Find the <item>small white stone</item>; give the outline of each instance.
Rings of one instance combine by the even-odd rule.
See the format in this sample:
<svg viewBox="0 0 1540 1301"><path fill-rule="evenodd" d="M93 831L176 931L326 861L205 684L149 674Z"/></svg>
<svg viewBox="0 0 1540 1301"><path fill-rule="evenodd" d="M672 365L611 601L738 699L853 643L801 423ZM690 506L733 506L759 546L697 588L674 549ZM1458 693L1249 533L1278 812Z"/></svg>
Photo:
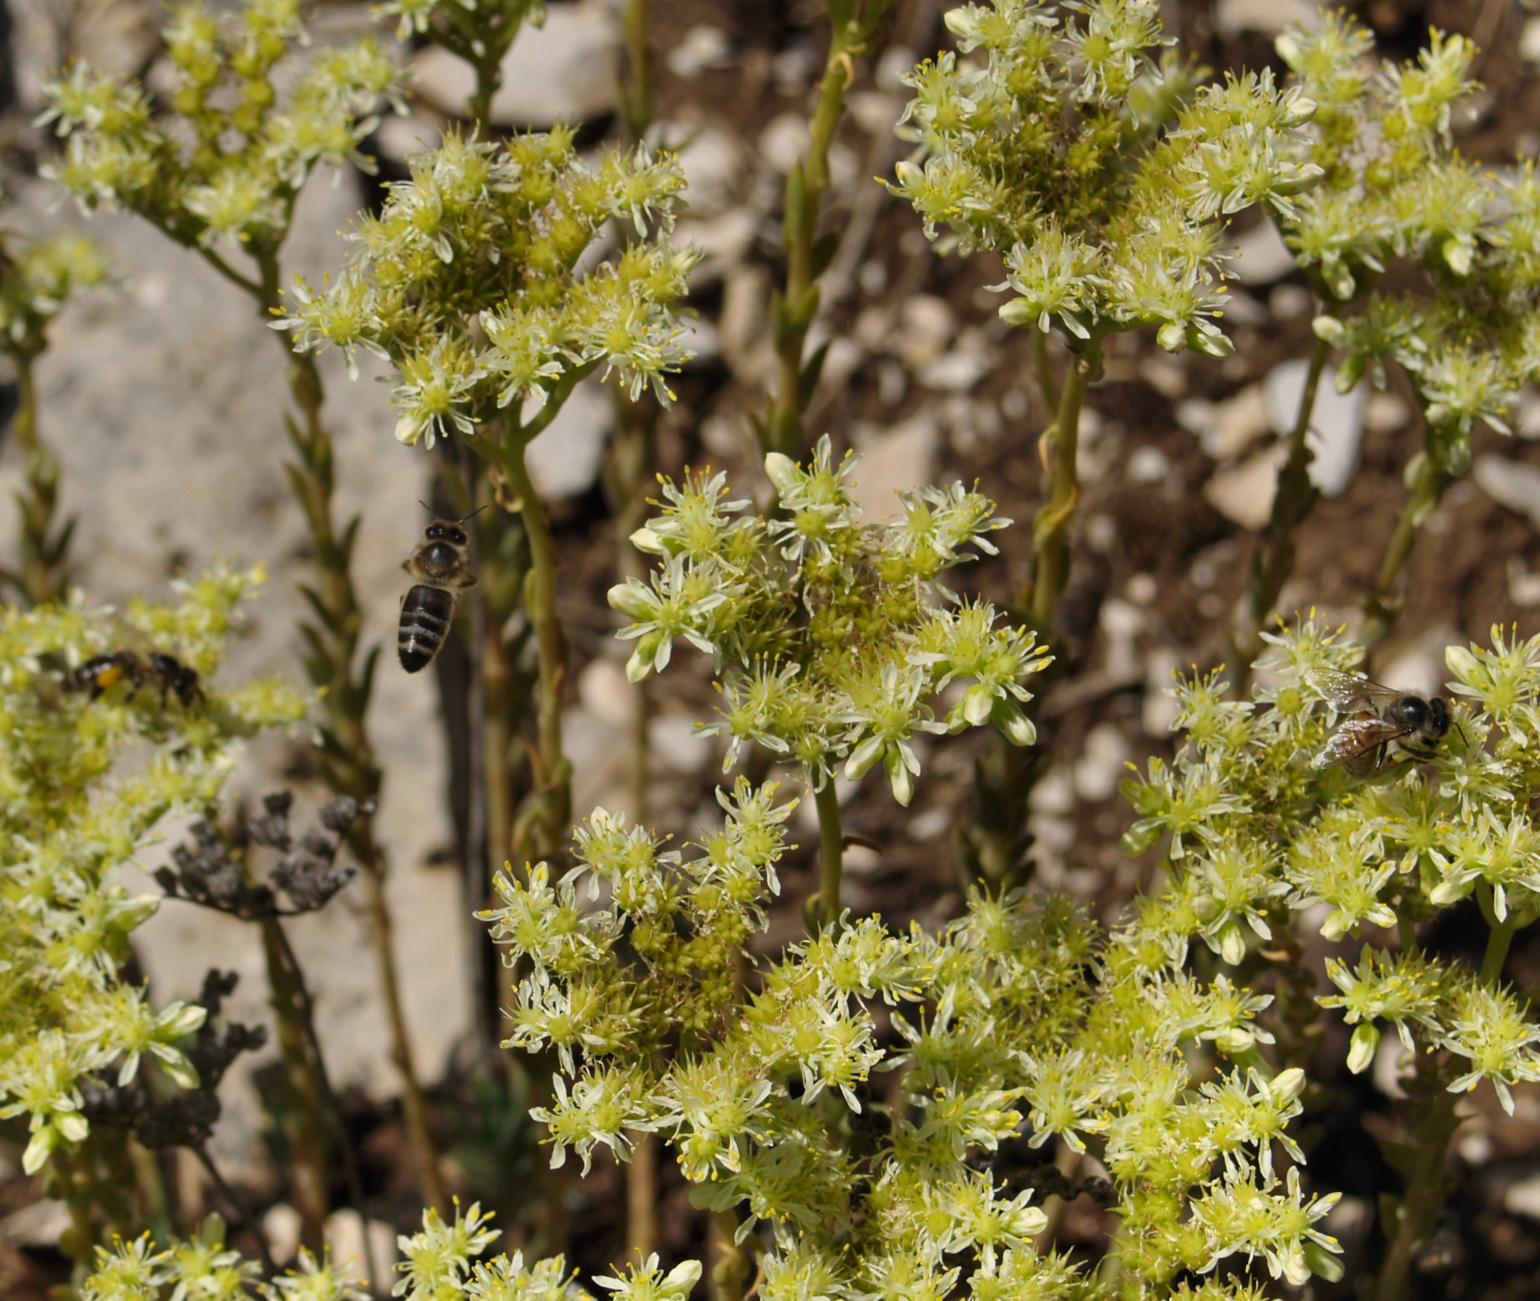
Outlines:
<svg viewBox="0 0 1540 1301"><path fill-rule="evenodd" d="M1286 283L1275 286L1268 296L1268 306L1273 317L1279 320L1295 319L1312 311L1314 304L1314 299L1310 291L1301 286Z"/></svg>
<svg viewBox="0 0 1540 1301"><path fill-rule="evenodd" d="M1232 397L1213 406L1208 427L1197 430L1203 450L1212 458L1222 461L1233 460L1268 430L1268 413L1261 386L1253 383Z"/></svg>
<svg viewBox="0 0 1540 1301"><path fill-rule="evenodd" d="M1376 434L1388 434L1397 432L1405 428L1409 417L1407 406L1397 395L1383 392L1374 392L1369 395L1365 409L1364 423L1367 431Z"/></svg>
<svg viewBox="0 0 1540 1301"><path fill-rule="evenodd" d="M582 704L601 721L618 727L628 724L633 717L636 688L627 680L622 662L608 656L598 656L585 666L578 679L578 697Z"/></svg>
<svg viewBox="0 0 1540 1301"><path fill-rule="evenodd" d="M934 390L962 393L971 391L992 368L991 360L979 346L970 348L960 348L940 355L921 367L918 373L919 382Z"/></svg>
<svg viewBox="0 0 1540 1301"><path fill-rule="evenodd" d="M942 353L950 343L956 330L955 316L945 300L933 295L920 294L908 297L900 306L897 327L897 338L887 341L905 364L916 368Z"/></svg>
<svg viewBox="0 0 1540 1301"><path fill-rule="evenodd" d="M1476 483L1493 501L1517 513L1527 516L1536 527L1540 529L1540 469L1492 454L1477 457L1473 470L1473 477Z"/></svg>
<svg viewBox="0 0 1540 1301"><path fill-rule="evenodd" d="M758 224L755 214L746 207L733 207L708 220L692 218L681 219L676 225L675 236L677 244L695 247L704 256L691 273L689 287L693 294L721 281L729 268L741 263L752 246Z"/></svg>
<svg viewBox="0 0 1540 1301"><path fill-rule="evenodd" d="M324 1232L332 1260L340 1265L350 1266L352 1279L360 1281L370 1276L364 1257L364 1235L361 1217L352 1209L334 1211L326 1221ZM395 1229L390 1223L371 1218L368 1222L369 1254L381 1279L387 1279L391 1276L396 1259L397 1247Z"/></svg>
<svg viewBox="0 0 1540 1301"><path fill-rule="evenodd" d="M720 742L715 736L701 732L692 713L667 713L653 716L648 722L648 742L650 753L671 771L682 774L697 773L720 760Z"/></svg>
<svg viewBox="0 0 1540 1301"><path fill-rule="evenodd" d="M298 1210L288 1203L280 1202L270 1207L262 1216L262 1230L274 1258L281 1261L292 1258L300 1244L303 1225L303 1219Z"/></svg>
<svg viewBox="0 0 1540 1301"><path fill-rule="evenodd" d="M910 840L920 843L940 838L951 828L952 812L948 807L938 805L924 810L908 821L907 833Z"/></svg>
<svg viewBox="0 0 1540 1301"><path fill-rule="evenodd" d="M1238 237L1233 244L1234 256L1230 266L1241 283L1254 286L1273 284L1296 269L1294 256L1284 243L1271 220L1262 220Z"/></svg>
<svg viewBox="0 0 1540 1301"><path fill-rule="evenodd" d="M595 379L589 379L575 388L549 426L529 444L527 458L530 475L544 500L556 500L574 497L586 492L597 480L606 440L613 421L614 410L611 395Z"/></svg>
<svg viewBox="0 0 1540 1301"><path fill-rule="evenodd" d="M1212 506L1228 519L1250 530L1261 530L1267 523L1276 489L1277 473L1286 457L1285 449L1278 444L1254 454L1238 465L1219 469L1204 485L1203 494Z"/></svg>
<svg viewBox="0 0 1540 1301"><path fill-rule="evenodd" d="M848 111L853 121L870 136L891 137L898 118L902 110L902 102L897 96L878 91L866 90L851 94L848 98Z"/></svg>
<svg viewBox="0 0 1540 1301"><path fill-rule="evenodd" d="M1138 484L1164 483L1170 475L1170 461L1160 448L1146 444L1136 448L1128 458L1125 467L1126 476L1130 482Z"/></svg>
<svg viewBox="0 0 1540 1301"><path fill-rule="evenodd" d="M1530 17L1526 21L1519 38L1518 49L1522 58L1533 63L1540 63L1540 17Z"/></svg>
<svg viewBox="0 0 1540 1301"><path fill-rule="evenodd" d="M1141 572L1131 576L1125 584L1125 593L1128 599L1138 605L1147 606L1153 603L1159 593L1158 583L1153 575Z"/></svg>
<svg viewBox="0 0 1540 1301"><path fill-rule="evenodd" d="M1248 30L1274 34L1281 32L1291 24L1311 25L1319 20L1319 14L1313 0L1221 0L1214 16L1215 30L1222 35L1231 36Z"/></svg>
<svg viewBox="0 0 1540 1301"><path fill-rule="evenodd" d="M897 493L930 482L941 434L930 411L921 411L900 424L881 428L859 427L853 431L852 444L862 456L854 471L851 494L866 521L874 522L896 518L902 513L902 504Z"/></svg>
<svg viewBox="0 0 1540 1301"><path fill-rule="evenodd" d="M1520 438L1531 441L1540 439L1540 396L1530 389L1526 389L1520 395L1517 414L1516 431Z"/></svg>
<svg viewBox="0 0 1540 1301"><path fill-rule="evenodd" d="M1534 608L1540 605L1540 574L1530 573L1522 561L1517 557L1509 557L1507 569L1507 578L1509 594L1514 603L1522 608Z"/></svg>
<svg viewBox="0 0 1540 1301"><path fill-rule="evenodd" d="M1314 454L1309 469L1311 481L1324 497L1336 497L1346 489L1359 465L1367 387L1360 383L1344 395L1335 390L1336 370L1328 366L1320 377L1306 441ZM1308 363L1297 358L1274 367L1263 383L1269 420L1280 437L1286 437L1294 425L1308 372Z"/></svg>
<svg viewBox="0 0 1540 1301"><path fill-rule="evenodd" d="M805 114L786 112L778 115L765 126L758 137L758 152L760 159L778 175L787 175L804 157L809 144L808 123Z"/></svg>
<svg viewBox="0 0 1540 1301"><path fill-rule="evenodd" d="M1129 748L1120 728L1110 722L1096 725L1086 736L1080 757L1074 765L1074 786L1081 799L1090 802L1098 802L1111 798L1126 773L1125 763L1130 756Z"/></svg>
<svg viewBox="0 0 1540 1301"><path fill-rule="evenodd" d="M742 148L736 138L724 130L712 126L694 127L678 123L667 123L650 130L647 136L660 142L678 141L678 158L684 174L691 218L698 219L728 207L743 177L744 165Z"/></svg>
<svg viewBox="0 0 1540 1301"><path fill-rule="evenodd" d="M1161 738L1169 734L1180 712L1180 706L1171 693L1173 672L1180 666L1174 651L1158 650L1147 655L1144 690L1140 721L1142 729L1147 736Z"/></svg>
<svg viewBox="0 0 1540 1301"><path fill-rule="evenodd" d="M1140 360L1138 373L1164 397L1173 400L1180 398L1187 391L1187 378L1185 368L1163 354L1152 352Z"/></svg>
<svg viewBox="0 0 1540 1301"><path fill-rule="evenodd" d="M681 80L693 80L706 71L728 67L734 63L731 42L721 29L708 24L697 24L690 27L670 48L665 60L670 71Z"/></svg>

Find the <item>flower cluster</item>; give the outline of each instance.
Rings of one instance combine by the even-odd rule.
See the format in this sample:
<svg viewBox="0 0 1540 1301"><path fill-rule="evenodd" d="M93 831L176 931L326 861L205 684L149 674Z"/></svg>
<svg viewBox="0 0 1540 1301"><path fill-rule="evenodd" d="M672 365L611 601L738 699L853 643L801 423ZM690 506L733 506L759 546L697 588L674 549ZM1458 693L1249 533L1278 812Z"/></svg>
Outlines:
<svg viewBox="0 0 1540 1301"><path fill-rule="evenodd" d="M1315 320L1316 335L1344 355L1336 383L1344 392L1366 374L1383 387L1385 362L1394 361L1408 374L1430 429L1429 449L1442 470L1459 475L1468 465L1470 428L1481 421L1504 433L1519 391L1540 376L1540 184L1530 160L1500 176L1459 154L1450 133L1456 109L1478 88L1469 73L1477 51L1466 38L1434 32L1415 62L1383 64L1376 74L1363 58L1373 43L1368 32L1344 14L1332 11L1311 29L1289 29L1277 42L1297 86L1319 106L1307 129L1311 156L1323 170L1321 182L1277 218L1281 234L1329 307ZM1392 265L1398 269L1394 289L1378 287Z"/></svg>
<svg viewBox="0 0 1540 1301"><path fill-rule="evenodd" d="M102 285L108 278L108 265L102 250L93 242L79 235L63 234L28 242L19 249L0 246L0 348L13 353L34 355L45 348L47 327L73 293Z"/></svg>
<svg viewBox="0 0 1540 1301"><path fill-rule="evenodd" d="M553 885L545 865L497 880L502 906L481 914L519 972L510 1045L553 1052L559 1068L550 1105L535 1110L559 1166L572 1151L587 1169L598 1147L623 1160L649 1134L668 1143L699 1204L737 1216L739 1241L756 1236L762 1297L776 1298L1103 1296L1077 1266L1034 1246L1047 1218L1032 1202L1035 1167L1020 1155L1058 1139L1078 1154L1093 1149L1111 1177L1104 1196L1128 1226L1113 1248L1129 1278L1158 1290L1183 1269L1206 1273L1227 1257L1256 1257L1273 1277L1335 1276L1334 1241L1316 1226L1336 1197L1309 1197L1300 1184L1301 1151L1286 1131L1299 1111L1304 1073L1225 1065L1271 1038L1255 1021L1270 1002L1222 978L1206 985L1119 932L1104 950L1095 924L1069 904L973 894L965 915L936 934L865 918L791 946L743 982L738 963L751 932L763 931L789 807L742 781L722 802L726 824L683 853L600 809L576 833L577 867Z"/></svg>
<svg viewBox="0 0 1540 1301"><path fill-rule="evenodd" d="M1308 158L1299 129L1316 107L1301 88L1280 89L1269 72L1234 75L1219 83L1199 85L1197 70L1161 52L1174 41L1162 34L1157 0L1088 0L1059 7L1034 0L991 0L950 10L945 20L959 47L920 64L905 80L915 93L900 122L900 133L917 143L917 156L899 163L890 189L917 209L929 236L966 251L989 250L1005 259L1010 300L999 309L1006 322L1063 332L1072 344L1151 324L1162 348L1225 355L1232 347L1215 322L1225 298L1220 240L1226 218L1259 202L1285 215L1322 170Z"/></svg>
<svg viewBox="0 0 1540 1301"><path fill-rule="evenodd" d="M298 350L340 347L350 358L361 347L388 361L396 370L397 438L412 444L456 432L472 440L479 423L507 408L522 428L551 416L577 381L599 368L618 377L634 398L650 387L665 404L672 396L665 381L689 357L675 307L697 258L648 233L668 230L684 178L675 158L652 158L644 146L631 155L611 154L595 168L578 159L571 131L560 129L496 144L450 135L436 149L413 157L411 180L393 186L380 214L362 219L355 233L358 253L336 280L320 290L300 281L288 292L288 313L274 327L291 331ZM637 241L597 261L616 222L635 232Z"/></svg>
<svg viewBox="0 0 1540 1301"><path fill-rule="evenodd" d="M180 243L210 247L224 238L250 250L273 250L285 237L298 193L317 162L373 167L359 146L376 124L375 113L385 99L398 103L402 72L392 56L372 39L320 52L297 77L288 78L278 64L303 38L300 0L247 0L233 21L225 25L196 0L171 5L165 37L172 73L171 100L177 121L169 125L154 119L149 100L140 87L102 76L80 63L44 88L49 105L41 120L54 123L66 142L63 159L43 170L63 183L86 209L121 207L140 214Z"/></svg>
<svg viewBox="0 0 1540 1301"><path fill-rule="evenodd" d="M660 514L631 536L638 549L659 558L650 582L632 578L610 590L609 604L634 621L619 634L638 642L626 670L634 682L668 666L676 638L712 655L724 701L708 730L729 736L728 766L747 742L804 765L818 790L839 767L855 780L881 762L897 801L908 804L920 765L916 739L991 723L1015 745L1031 745L1036 732L1021 706L1031 698L1022 680L1043 669L1050 658L1029 632L1002 623L989 602L960 600L934 585L940 572L995 549L988 535L1010 523L994 514L994 502L957 482L948 488L921 487L903 495L903 517L891 524L864 524L851 494L852 455L836 463L826 435L805 467L772 452L764 464L779 497L778 511L767 520L745 512L748 502L728 499L725 474L688 474L681 484L664 480ZM937 696L950 703L939 719L930 706Z"/></svg>
<svg viewBox="0 0 1540 1301"><path fill-rule="evenodd" d="M257 1296L262 1301L363 1301L368 1296L350 1263L319 1259L303 1247L295 1264L266 1282L260 1278L260 1267L226 1244L225 1225L216 1217L208 1218L197 1236L160 1249L147 1235L99 1251L95 1269L80 1287L84 1301L168 1301L172 1298ZM477 1203L465 1208L456 1203L453 1219L446 1223L434 1209L425 1212L421 1231L398 1236L398 1280L391 1294L412 1301L596 1301L595 1294L576 1284L563 1256L546 1257L527 1265L522 1251L482 1258L498 1235ZM655 1254L614 1275L593 1278L608 1301L687 1301L702 1272L699 1262L685 1261L664 1273Z"/></svg>
<svg viewBox="0 0 1540 1301"><path fill-rule="evenodd" d="M1387 1024L1409 1049L1439 1050L1443 1086L1460 1092L1490 1081L1504 1107L1512 1110L1511 1085L1540 1079L1540 1025L1521 999L1497 983L1497 969L1479 972L1420 950L1412 923L1475 896L1495 938L1498 961L1514 931L1540 918L1540 830L1533 825L1532 793L1540 768L1540 637L1520 641L1494 628L1491 647L1448 648L1454 720L1435 748L1401 749L1395 731L1357 713L1349 725L1365 729L1361 776L1342 763L1322 763L1336 715L1324 702L1343 699L1336 685L1362 652L1313 619L1266 637L1273 649L1259 666L1270 678L1247 702L1227 701L1217 674L1185 680L1176 687L1188 740L1171 767L1157 762L1124 789L1141 815L1126 841L1134 852L1162 843L1172 884L1141 910L1141 942L1181 963L1192 939L1200 940L1227 965L1237 968L1295 914L1307 914L1326 941L1359 940L1357 960L1330 958L1323 973L1336 991L1318 996L1320 1005L1340 1009L1352 1032L1346 1061L1354 1072L1367 1068ZM1388 945L1385 930L1403 926L1400 945Z"/></svg>
<svg viewBox="0 0 1540 1301"><path fill-rule="evenodd" d="M260 579L254 574L217 569L181 587L182 604L170 608L136 601L122 618L72 603L0 612L0 833L6 849L0 872L0 1117L26 1117L31 1136L22 1162L29 1172L38 1170L55 1150L88 1140L82 1090L90 1081L111 1078L126 1086L149 1058L183 1088L198 1083L183 1043L204 1021L204 1009L177 1002L158 1009L123 974L130 934L157 908L158 896L131 894L118 877L168 815L202 808L216 798L238 739L263 727L297 722L305 712L304 701L276 681L254 682L230 691L215 690L207 679L221 659L237 607ZM157 693L111 682L104 690L72 691L80 666L114 653L126 637L141 638L199 674L203 684L196 707L162 703Z"/></svg>

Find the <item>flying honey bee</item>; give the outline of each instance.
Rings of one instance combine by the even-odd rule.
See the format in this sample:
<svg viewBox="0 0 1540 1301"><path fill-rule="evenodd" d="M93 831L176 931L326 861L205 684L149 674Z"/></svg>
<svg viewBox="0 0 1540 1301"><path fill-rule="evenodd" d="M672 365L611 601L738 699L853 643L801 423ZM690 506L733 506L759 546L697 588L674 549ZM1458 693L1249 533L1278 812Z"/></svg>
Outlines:
<svg viewBox="0 0 1540 1301"><path fill-rule="evenodd" d="M441 648L453 620L460 593L478 581L469 566L468 534L463 525L475 512L456 520L436 517L427 525L422 542L402 566L416 581L406 594L402 604L398 633L398 657L405 672L416 673L431 663Z"/></svg>
<svg viewBox="0 0 1540 1301"><path fill-rule="evenodd" d="M162 708L166 703L173 692L184 708L189 708L205 700L197 672L170 654L153 651L144 656L132 650L121 648L89 658L64 676L64 689L71 691L87 691L93 702L122 681L130 683L129 700L146 684L158 686Z"/></svg>
<svg viewBox="0 0 1540 1301"><path fill-rule="evenodd" d="M1359 776L1382 766L1389 755L1429 761L1454 721L1446 699L1384 686L1361 675L1326 670L1312 677L1312 682L1335 709L1347 715L1311 764L1318 769L1338 764Z"/></svg>

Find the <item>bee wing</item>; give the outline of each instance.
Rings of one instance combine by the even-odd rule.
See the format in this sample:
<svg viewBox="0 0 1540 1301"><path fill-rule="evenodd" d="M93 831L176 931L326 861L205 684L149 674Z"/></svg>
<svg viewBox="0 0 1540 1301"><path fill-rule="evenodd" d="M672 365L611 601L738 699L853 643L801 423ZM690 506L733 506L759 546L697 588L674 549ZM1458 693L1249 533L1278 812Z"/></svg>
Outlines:
<svg viewBox="0 0 1540 1301"><path fill-rule="evenodd" d="M1366 714L1344 720L1312 762L1314 768L1324 768L1336 763L1360 765L1373 756L1381 746L1410 734L1413 728Z"/></svg>
<svg viewBox="0 0 1540 1301"><path fill-rule="evenodd" d="M1309 676L1310 684L1339 712L1349 712L1398 699L1403 693L1373 681L1363 675L1332 670L1323 670Z"/></svg>

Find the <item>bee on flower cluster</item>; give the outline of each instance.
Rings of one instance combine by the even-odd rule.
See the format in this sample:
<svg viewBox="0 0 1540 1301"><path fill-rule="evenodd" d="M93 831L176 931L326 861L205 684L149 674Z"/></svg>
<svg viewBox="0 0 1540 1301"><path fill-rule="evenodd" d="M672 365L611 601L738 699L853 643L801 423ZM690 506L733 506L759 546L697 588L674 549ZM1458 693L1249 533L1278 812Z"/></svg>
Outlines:
<svg viewBox="0 0 1540 1301"><path fill-rule="evenodd" d="M439 652L451 626L461 592L478 582L469 562L469 538L464 524L484 507L456 520L435 516L426 527L421 543L402 566L416 580L403 599L398 630L398 658L405 672L416 673L429 665Z"/></svg>
<svg viewBox="0 0 1540 1301"><path fill-rule="evenodd" d="M64 689L73 692L89 692L89 700L96 700L113 687L126 680L130 685L129 700L145 685L159 688L161 707L165 707L172 693L185 709L204 702L205 698L197 672L166 652L153 651L143 654L125 647L91 657L65 674Z"/></svg>
<svg viewBox="0 0 1540 1301"><path fill-rule="evenodd" d="M1312 682L1334 708L1346 716L1311 765L1319 769L1337 765L1361 776L1403 756L1423 763L1431 759L1454 721L1447 699L1385 686L1362 675L1325 670L1312 676Z"/></svg>

